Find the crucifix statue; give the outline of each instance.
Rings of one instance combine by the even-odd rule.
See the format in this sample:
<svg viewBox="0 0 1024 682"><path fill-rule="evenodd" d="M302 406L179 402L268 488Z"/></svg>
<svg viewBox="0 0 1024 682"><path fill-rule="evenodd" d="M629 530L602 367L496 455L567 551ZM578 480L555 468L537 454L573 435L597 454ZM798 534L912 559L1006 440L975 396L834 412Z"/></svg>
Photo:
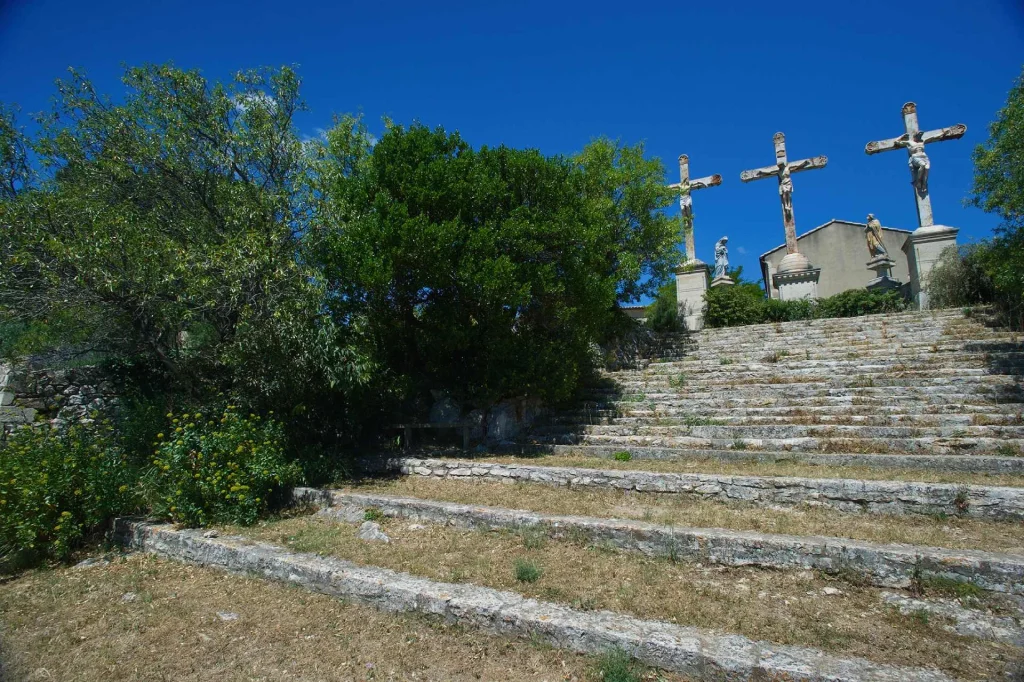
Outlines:
<svg viewBox="0 0 1024 682"><path fill-rule="evenodd" d="M787 254L793 254L798 252L796 237L795 220L793 210L792 197L794 189L791 174L803 171L824 168L827 164L827 156L822 156L790 162L787 158L784 133L780 132L775 134L773 138L777 165L744 171L740 175L741 182L748 182L774 176L778 178L780 198L784 220Z"/></svg>
<svg viewBox="0 0 1024 682"><path fill-rule="evenodd" d="M933 226L934 222L928 189L928 179L930 168L930 161L925 151L925 144L961 138L967 131L966 125L958 124L950 127L924 132L920 131L918 124L916 104L908 101L902 108L905 129L905 133L898 137L880 141L873 141L866 144L865 152L870 155L906 147L909 158L908 163L911 175L911 182L914 188L920 228Z"/></svg>
<svg viewBox="0 0 1024 682"><path fill-rule="evenodd" d="M723 177L719 174L691 180L689 176L689 164L687 155L682 153L679 157L680 182L668 186L680 191L680 207L684 225L686 258L689 263L696 262L695 246L693 230L692 191L720 185Z"/></svg>

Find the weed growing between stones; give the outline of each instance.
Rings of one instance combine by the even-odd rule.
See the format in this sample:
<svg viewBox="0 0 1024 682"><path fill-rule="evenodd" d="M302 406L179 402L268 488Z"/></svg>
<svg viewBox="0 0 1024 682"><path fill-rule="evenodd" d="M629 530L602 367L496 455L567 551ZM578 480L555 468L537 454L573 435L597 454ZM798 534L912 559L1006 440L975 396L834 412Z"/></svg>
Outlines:
<svg viewBox="0 0 1024 682"><path fill-rule="evenodd" d="M619 451L614 453L612 458L616 461L623 462L627 462L631 460L632 456L630 452L626 451Z"/></svg>
<svg viewBox="0 0 1024 682"><path fill-rule="evenodd" d="M381 510L377 508L369 508L364 511L364 520L377 522L382 520L385 518L385 514Z"/></svg>
<svg viewBox="0 0 1024 682"><path fill-rule="evenodd" d="M528 583L534 583L538 581L543 574L543 569L531 560L519 558L515 561L514 568L515 576L518 581Z"/></svg>

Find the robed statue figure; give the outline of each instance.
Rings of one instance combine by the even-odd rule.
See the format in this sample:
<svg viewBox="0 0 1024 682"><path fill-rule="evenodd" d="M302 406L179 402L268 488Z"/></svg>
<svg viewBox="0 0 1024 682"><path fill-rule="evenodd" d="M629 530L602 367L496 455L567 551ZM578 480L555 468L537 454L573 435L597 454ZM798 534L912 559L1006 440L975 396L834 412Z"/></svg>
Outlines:
<svg viewBox="0 0 1024 682"><path fill-rule="evenodd" d="M881 256L888 257L888 253L882 240L882 227L880 221L872 214L868 214L867 219L867 224L865 228L865 235L870 256L873 258Z"/></svg>
<svg viewBox="0 0 1024 682"><path fill-rule="evenodd" d="M729 238L724 236L716 243L714 252L715 258L715 267L713 277L715 280L719 277L726 276L726 272L729 264L726 244Z"/></svg>

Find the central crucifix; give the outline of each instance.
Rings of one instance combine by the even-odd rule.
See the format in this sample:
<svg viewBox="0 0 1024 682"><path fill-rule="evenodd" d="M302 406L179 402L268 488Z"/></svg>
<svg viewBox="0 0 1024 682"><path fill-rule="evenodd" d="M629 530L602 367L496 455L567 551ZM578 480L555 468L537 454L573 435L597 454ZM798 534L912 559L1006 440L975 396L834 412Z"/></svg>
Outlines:
<svg viewBox="0 0 1024 682"><path fill-rule="evenodd" d="M827 156L821 156L789 162L787 156L784 133L778 132L773 137L776 161L774 166L758 168L741 172L740 178L743 183L774 177L778 179L780 200L783 214L787 252L779 267L778 276L784 276L778 283L781 299L816 297L817 270L814 270L806 257L799 253L798 248L792 198L794 188L791 175L798 172L824 168L827 164ZM808 273L803 277L796 277L802 273Z"/></svg>

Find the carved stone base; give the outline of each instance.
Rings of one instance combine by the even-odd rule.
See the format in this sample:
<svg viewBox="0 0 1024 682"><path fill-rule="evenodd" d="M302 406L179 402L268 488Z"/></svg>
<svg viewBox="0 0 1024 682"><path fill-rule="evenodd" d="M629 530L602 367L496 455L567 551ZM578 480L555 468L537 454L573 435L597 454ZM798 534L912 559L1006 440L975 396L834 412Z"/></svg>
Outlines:
<svg viewBox="0 0 1024 682"><path fill-rule="evenodd" d="M726 275L722 275L712 280L711 285L712 288L722 286L732 286L736 283L728 276Z"/></svg>
<svg viewBox="0 0 1024 682"><path fill-rule="evenodd" d="M875 273L875 277L865 286L869 290L884 290L893 289L901 287L901 282L891 277L892 269L896 262L888 257L883 255L875 257L866 264L867 268Z"/></svg>
<svg viewBox="0 0 1024 682"><path fill-rule="evenodd" d="M789 300L812 299L818 298L818 282L820 275L820 268L813 268L801 271L780 272L773 275L772 280L773 287L779 290L779 299L785 301Z"/></svg>
<svg viewBox="0 0 1024 682"><path fill-rule="evenodd" d="M936 262L944 250L955 245L958 228L939 225L918 228L910 235L902 248L907 255L910 274L911 294L912 298L922 310L929 308L927 290L927 279Z"/></svg>
<svg viewBox="0 0 1024 682"><path fill-rule="evenodd" d="M708 288L709 266L701 261L694 259L676 269L676 283L677 303L679 310L679 315L683 320L687 330L697 331L703 328L704 310L704 294Z"/></svg>

